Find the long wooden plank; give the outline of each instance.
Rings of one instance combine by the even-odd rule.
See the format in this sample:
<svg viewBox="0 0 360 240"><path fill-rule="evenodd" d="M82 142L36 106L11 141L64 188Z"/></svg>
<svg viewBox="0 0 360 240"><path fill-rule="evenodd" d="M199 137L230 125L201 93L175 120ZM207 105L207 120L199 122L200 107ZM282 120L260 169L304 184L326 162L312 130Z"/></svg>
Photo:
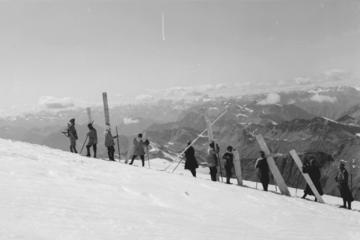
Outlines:
<svg viewBox="0 0 360 240"><path fill-rule="evenodd" d="M323 203L325 203L315 186L308 173L303 173L302 168L303 170L303 165L301 160L296 151L294 150L292 150L289 152L303 176L309 186L314 194L318 202Z"/></svg>
<svg viewBox="0 0 360 240"><path fill-rule="evenodd" d="M86 108L86 109L88 117L88 122L91 123L94 121L92 119L91 108L90 107Z"/></svg>
<svg viewBox="0 0 360 240"><path fill-rule="evenodd" d="M108 99L107 94L105 91L103 94L103 103L104 107L105 121L105 125L111 126L110 125L110 117L109 110Z"/></svg>
<svg viewBox="0 0 360 240"><path fill-rule="evenodd" d="M291 196L287 186L272 156L271 155L270 151L262 135L260 134L255 136L257 137L256 138L262 151L266 154L267 158L267 162L269 166L271 172L274 177L274 179L280 190L281 194L288 196Z"/></svg>
<svg viewBox="0 0 360 240"><path fill-rule="evenodd" d="M234 164L235 174L237 179L238 185L242 186L243 184L242 171L241 167L241 163L240 154L238 150L234 150L236 151L233 151L234 157Z"/></svg>

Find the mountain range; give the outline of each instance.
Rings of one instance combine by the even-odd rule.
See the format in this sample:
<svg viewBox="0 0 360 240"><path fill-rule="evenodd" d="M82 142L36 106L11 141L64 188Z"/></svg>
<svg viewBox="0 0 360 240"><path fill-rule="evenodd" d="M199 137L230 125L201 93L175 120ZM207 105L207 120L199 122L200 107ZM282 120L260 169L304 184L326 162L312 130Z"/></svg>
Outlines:
<svg viewBox="0 0 360 240"><path fill-rule="evenodd" d="M127 156L129 152L131 139L139 132L143 132L161 151L152 151L152 157L162 157L170 160L174 159L175 155L183 150L189 140L195 139L206 126L205 116L212 120L226 109L225 115L214 125L214 135L223 152L227 145L235 146L241 153L244 175L247 180L256 180L254 164L260 150L254 136L261 133L275 155L278 165L288 184L294 187L304 187L304 183L297 168L287 152L295 148L303 159L314 156L322 171L322 183L326 194L338 195L334 178L339 159L346 159L351 176L351 181L353 192L356 198L360 199L360 160L360 92L357 88L349 87L338 87L322 88L318 87L309 90L293 91L231 97L204 98L193 102L174 100L163 100L156 102L134 105L115 106L111 108L111 122L119 129L121 154ZM58 111L44 111L0 119L0 137L44 145L64 150L68 149L68 139L61 134L70 118L77 118L77 129L80 137L78 145L83 143L87 129L88 120L85 108L76 108ZM95 127L98 131L99 137L99 157L106 157L106 152L103 144L104 120L104 113L100 106L91 108ZM206 134L195 143L197 158L200 163L204 162L208 142Z"/></svg>

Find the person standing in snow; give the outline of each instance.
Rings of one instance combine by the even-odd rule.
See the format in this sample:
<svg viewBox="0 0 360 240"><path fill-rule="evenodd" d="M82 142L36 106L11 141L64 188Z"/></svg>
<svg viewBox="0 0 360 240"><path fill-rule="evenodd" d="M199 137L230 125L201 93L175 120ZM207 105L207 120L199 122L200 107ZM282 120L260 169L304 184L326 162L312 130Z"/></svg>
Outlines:
<svg viewBox="0 0 360 240"><path fill-rule="evenodd" d="M145 164L145 147L146 147L151 143L146 139L144 142L142 138L144 136L140 133L133 141L134 149L133 155L131 160L130 165L132 165L136 157L139 156L142 162L142 165L144 168Z"/></svg>
<svg viewBox="0 0 360 240"><path fill-rule="evenodd" d="M214 141L212 141L209 145L209 147L207 157L206 159L208 167L209 167L210 171L211 180L213 181L217 181L217 173L218 159L217 155L218 151L217 152L216 146Z"/></svg>
<svg viewBox="0 0 360 240"><path fill-rule="evenodd" d="M87 150L87 156L89 157L91 156L90 151L91 146L93 148L94 158L96 158L97 152L97 143L98 141L97 132L96 130L91 123L88 124L89 132L87 133L88 141L88 142L86 146Z"/></svg>
<svg viewBox="0 0 360 240"><path fill-rule="evenodd" d="M76 142L78 139L77 130L76 132L75 125L75 119L73 118L71 119L70 119L66 133L66 136L69 138L70 142L70 152L74 153L78 153L76 147Z"/></svg>
<svg viewBox="0 0 360 240"><path fill-rule="evenodd" d="M255 168L259 170L258 171L257 174L259 179L263 186L264 191L266 191L268 190L268 186L270 181L269 168L265 154L263 151L260 151L260 159L259 157L256 161Z"/></svg>
<svg viewBox="0 0 360 240"><path fill-rule="evenodd" d="M350 189L348 185L348 172L345 167L345 161L343 160L340 161L339 170L335 178L335 180L338 184L338 186L341 196L343 200L343 206L341 207L351 209L351 202L354 200Z"/></svg>
<svg viewBox="0 0 360 240"><path fill-rule="evenodd" d="M106 130L105 137L105 146L107 147L109 160L111 161L115 161L114 155L115 151L115 144L114 139L118 137L119 136L112 136L111 129L110 125L109 127L108 125Z"/></svg>
<svg viewBox="0 0 360 240"><path fill-rule="evenodd" d="M226 174L226 182L227 184L231 184L230 180L232 175L232 170L234 167L233 159L234 160L233 148L232 146L228 146L227 148L227 152L223 155L223 159L225 160L225 165L224 163Z"/></svg>
<svg viewBox="0 0 360 240"><path fill-rule="evenodd" d="M323 195L323 192L320 181L321 177L321 173L319 168L316 164L316 162L314 158L312 157L310 160L310 162L305 162L302 170L303 172L309 174L310 177L313 183L320 195ZM314 194L309 185L307 184L305 189L302 198L305 199L307 195L314 195ZM316 201L317 201L316 197L315 200Z"/></svg>
<svg viewBox="0 0 360 240"><path fill-rule="evenodd" d="M191 144L191 142L190 140L187 145L190 146L190 147L188 147L184 154L185 156L185 169L190 171L192 173L193 177L196 177L196 170L199 166L196 159L195 155L195 151L193 147L189 145Z"/></svg>

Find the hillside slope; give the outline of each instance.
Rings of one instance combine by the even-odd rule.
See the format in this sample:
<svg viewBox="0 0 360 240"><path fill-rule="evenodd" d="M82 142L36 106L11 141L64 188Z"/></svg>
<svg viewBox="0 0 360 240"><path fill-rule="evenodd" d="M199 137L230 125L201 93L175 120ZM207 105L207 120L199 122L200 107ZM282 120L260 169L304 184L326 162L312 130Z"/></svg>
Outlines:
<svg viewBox="0 0 360 240"><path fill-rule="evenodd" d="M244 188L211 182L205 179L189 177L99 160L90 159L45 147L10 141L0 139L0 184L1 192L0 239L126 239L199 239L294 239L360 239L360 216L358 212L339 209L333 206L318 204L300 199L284 197L270 192L266 193L249 188Z"/></svg>

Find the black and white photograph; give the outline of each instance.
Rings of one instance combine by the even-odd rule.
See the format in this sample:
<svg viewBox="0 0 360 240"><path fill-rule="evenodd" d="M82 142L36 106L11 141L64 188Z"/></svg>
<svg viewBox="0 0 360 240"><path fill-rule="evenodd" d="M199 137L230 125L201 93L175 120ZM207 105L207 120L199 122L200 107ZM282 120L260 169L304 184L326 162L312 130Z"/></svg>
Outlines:
<svg viewBox="0 0 360 240"><path fill-rule="evenodd" d="M360 240L360 0L0 0L0 240L230 240Z"/></svg>

